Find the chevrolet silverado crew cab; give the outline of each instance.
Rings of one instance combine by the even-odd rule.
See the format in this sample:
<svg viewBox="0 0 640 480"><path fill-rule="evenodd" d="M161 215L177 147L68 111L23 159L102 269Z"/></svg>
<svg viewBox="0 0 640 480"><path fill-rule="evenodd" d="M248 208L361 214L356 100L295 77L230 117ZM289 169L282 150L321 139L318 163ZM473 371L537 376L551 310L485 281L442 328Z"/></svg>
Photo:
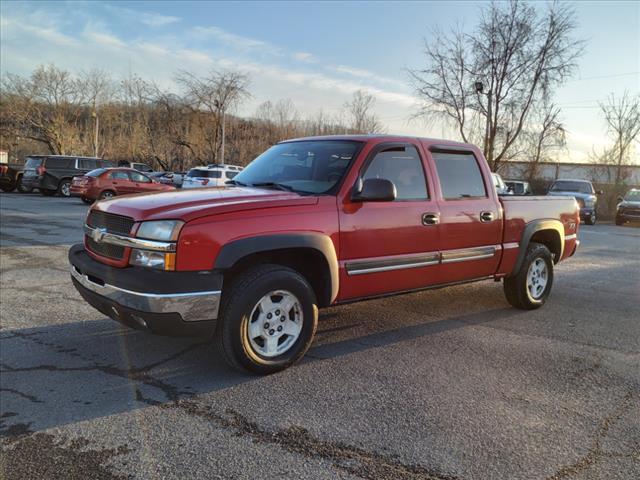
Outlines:
<svg viewBox="0 0 640 480"><path fill-rule="evenodd" d="M521 310L542 307L551 292L556 264L574 254L578 245L579 209L574 197L497 197L490 170L480 150L472 145L439 140L394 136L335 136L298 139L277 143L222 187L143 194L101 201L93 204L86 218L84 243L73 246L69 253L72 281L84 299L104 314L131 327L167 335L212 335L231 366L264 374L284 369L302 357L309 347L316 331L319 308L360 300L485 279L502 280L508 302Z"/></svg>

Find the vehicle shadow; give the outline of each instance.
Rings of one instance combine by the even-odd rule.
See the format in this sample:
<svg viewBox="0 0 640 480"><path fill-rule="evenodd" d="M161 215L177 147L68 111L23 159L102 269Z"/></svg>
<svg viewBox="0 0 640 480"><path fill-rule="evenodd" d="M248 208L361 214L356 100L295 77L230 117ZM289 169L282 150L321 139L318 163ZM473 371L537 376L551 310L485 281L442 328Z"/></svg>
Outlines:
<svg viewBox="0 0 640 480"><path fill-rule="evenodd" d="M160 337L124 328L109 319L68 323L52 326L0 331L0 436L10 436L112 415L225 389L246 382L271 380L237 372L227 367L216 347L211 343L200 340ZM307 364L380 347L460 328L514 316L514 309L501 308L434 321L402 326L365 335L350 335L351 325L341 325L332 319L339 307L322 315L319 333L321 341L310 349L302 364ZM354 329L366 321L371 312L364 308L355 317ZM286 371L277 375L288 375Z"/></svg>

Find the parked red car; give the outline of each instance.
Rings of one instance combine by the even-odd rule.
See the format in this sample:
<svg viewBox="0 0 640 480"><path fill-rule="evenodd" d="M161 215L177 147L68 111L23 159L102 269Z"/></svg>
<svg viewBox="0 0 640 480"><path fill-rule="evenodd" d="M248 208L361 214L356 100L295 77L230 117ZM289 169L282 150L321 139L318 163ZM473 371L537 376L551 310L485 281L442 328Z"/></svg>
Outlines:
<svg viewBox="0 0 640 480"><path fill-rule="evenodd" d="M136 170L131 168L100 168L92 171L82 176L73 178L72 184L70 190L72 196L80 197L86 203L91 203L98 199L107 199L116 196L137 193L166 191L175 190L175 187L163 184Z"/></svg>
<svg viewBox="0 0 640 480"><path fill-rule="evenodd" d="M551 294L555 265L573 255L578 247L579 209L575 197L498 196L486 161L478 147L464 143L411 137L366 135L307 138L282 142L263 153L224 187L182 190L172 193L124 198L93 204L86 219L84 243L71 247L69 255L73 283L84 299L104 314L129 326L161 334L215 336L229 365L259 373L270 373L290 366L308 350L316 331L319 307L485 279L502 281L507 301L519 309L539 309Z"/></svg>

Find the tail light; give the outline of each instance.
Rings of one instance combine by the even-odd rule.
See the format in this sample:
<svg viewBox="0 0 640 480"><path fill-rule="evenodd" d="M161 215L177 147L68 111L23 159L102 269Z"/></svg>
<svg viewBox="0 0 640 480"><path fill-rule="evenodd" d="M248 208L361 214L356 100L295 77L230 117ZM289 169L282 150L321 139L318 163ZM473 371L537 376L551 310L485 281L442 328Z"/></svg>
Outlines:
<svg viewBox="0 0 640 480"><path fill-rule="evenodd" d="M40 176L45 174L46 173L46 169L45 167L41 165L42 166L38 166L36 169L37 174L40 175Z"/></svg>
<svg viewBox="0 0 640 480"><path fill-rule="evenodd" d="M210 182L209 181L208 179L203 179L201 180L202 184L202 185L206 185Z"/></svg>
<svg viewBox="0 0 640 480"><path fill-rule="evenodd" d="M8 170L8 166L3 165L1 166L0 167L0 174L4 175L5 174L6 174Z"/></svg>

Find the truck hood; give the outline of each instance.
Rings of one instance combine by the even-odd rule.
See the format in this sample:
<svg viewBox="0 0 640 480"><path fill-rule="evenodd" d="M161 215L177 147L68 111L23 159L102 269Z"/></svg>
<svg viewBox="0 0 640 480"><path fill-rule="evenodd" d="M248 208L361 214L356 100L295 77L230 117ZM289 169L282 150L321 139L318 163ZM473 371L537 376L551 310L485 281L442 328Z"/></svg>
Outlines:
<svg viewBox="0 0 640 480"><path fill-rule="evenodd" d="M167 219L178 219L187 221L206 216L237 211L278 207L316 204L319 199L315 196L303 196L293 192L287 192L270 189L243 187L219 187L182 190L174 190L158 193L148 193L126 196L98 202L92 208L96 210L131 217L136 221Z"/></svg>

